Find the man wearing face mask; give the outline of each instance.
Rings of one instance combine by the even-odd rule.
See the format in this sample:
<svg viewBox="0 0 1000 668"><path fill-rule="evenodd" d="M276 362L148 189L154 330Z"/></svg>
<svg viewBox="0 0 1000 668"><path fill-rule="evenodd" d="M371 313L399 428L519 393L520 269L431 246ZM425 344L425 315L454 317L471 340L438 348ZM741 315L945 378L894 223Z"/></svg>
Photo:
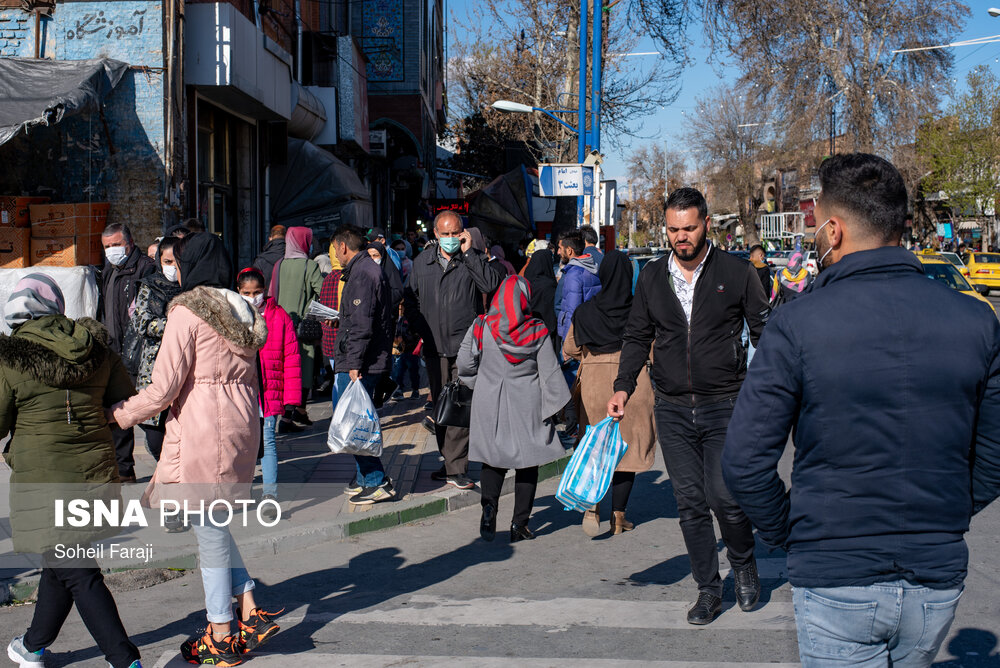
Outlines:
<svg viewBox="0 0 1000 668"><path fill-rule="evenodd" d="M104 229L101 240L105 251L106 260L102 272L99 319L109 331L111 348L121 355L123 341L130 319L129 310L137 294L140 281L156 271L156 262L145 255L134 243L131 232L127 225L115 222ZM132 429L122 430L113 425L112 430L120 476L123 482L135 482L134 461L134 434ZM128 366L136 364L137 360L124 360Z"/></svg>
<svg viewBox="0 0 1000 668"><path fill-rule="evenodd" d="M609 416L623 418L627 402L653 349L651 375L655 389L654 415L657 434L677 504L680 525L699 595L686 620L695 625L710 624L721 612L723 584L719 571L718 547L712 516L718 520L734 576L736 599L742 611L751 610L759 600L761 587L754 555L754 538L751 523L727 490L722 480L721 455L734 403L747 372L747 352L742 341L744 322L749 324L750 342L756 345L771 311L760 280L751 263L712 247L706 237L711 222L703 194L692 188L681 188L671 192L666 205L666 230L673 251L669 257L647 264L640 275L628 321L614 393L608 405ZM768 413L756 412L758 419Z"/></svg>
<svg viewBox="0 0 1000 668"><path fill-rule="evenodd" d="M821 193L814 212L824 223L815 231L820 273L808 294L776 310L757 348L751 372L736 403L722 459L724 480L766 544L787 549L788 579L792 586L802 665L867 665L930 666L949 630L963 589L969 554L964 538L972 517L1000 495L1000 325L988 306L927 277L915 255L898 245L905 226L908 199L903 179L891 163L868 153L829 157L820 168ZM793 428L795 452L790 494L778 474L777 465Z"/></svg>
<svg viewBox="0 0 1000 668"><path fill-rule="evenodd" d="M472 247L472 238L457 213L446 211L435 216L434 227L437 243L430 244L414 261L404 298L407 321L424 337L423 353L426 361L432 397L436 400L446 382L457 379L456 357L465 335L479 314L485 313L484 295L494 293L505 276L498 268L493 267L484 253ZM431 424L436 434L439 449L445 461L443 468L432 474L432 478L462 489L471 489L475 483L467 476L469 430L456 427L442 427Z"/></svg>

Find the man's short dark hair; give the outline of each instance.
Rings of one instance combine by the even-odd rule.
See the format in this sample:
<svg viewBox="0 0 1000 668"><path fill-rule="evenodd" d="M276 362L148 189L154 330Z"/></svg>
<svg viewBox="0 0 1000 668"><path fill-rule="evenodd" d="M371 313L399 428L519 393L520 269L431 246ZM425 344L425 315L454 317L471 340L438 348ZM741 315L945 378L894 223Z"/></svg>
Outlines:
<svg viewBox="0 0 1000 668"><path fill-rule="evenodd" d="M361 229L351 225L343 225L337 229L332 238L333 242L346 244L347 248L353 252L359 252L367 243L364 233Z"/></svg>
<svg viewBox="0 0 1000 668"><path fill-rule="evenodd" d="M133 243L133 237L130 229L127 224L121 223L113 223L106 226L102 232L102 237L109 237L121 232L126 243Z"/></svg>
<svg viewBox="0 0 1000 668"><path fill-rule="evenodd" d="M748 253L752 254L756 251L759 250L764 253L765 253L766 256L766 251L762 244L756 244L752 246L751 246Z"/></svg>
<svg viewBox="0 0 1000 668"><path fill-rule="evenodd" d="M584 240L583 236L579 230L571 230L561 234L559 238L559 243L572 249L576 255L583 255L585 248Z"/></svg>
<svg viewBox="0 0 1000 668"><path fill-rule="evenodd" d="M580 229L581 234L584 241L587 246L596 246L598 242L599 238L597 233L593 227L588 225L589 226L582 226Z"/></svg>
<svg viewBox="0 0 1000 668"><path fill-rule="evenodd" d="M835 155L823 162L819 171L821 190L820 199L825 210L838 210L848 215L872 237L884 243L894 241L902 235L905 227L908 200L905 184L899 172L890 162L876 155L861 153Z"/></svg>
<svg viewBox="0 0 1000 668"><path fill-rule="evenodd" d="M196 218L190 218L185 220L184 225L191 233L205 232L206 228L204 224L200 219Z"/></svg>
<svg viewBox="0 0 1000 668"><path fill-rule="evenodd" d="M708 214L708 210L707 203L704 196L699 190L689 187L683 187L677 189L670 193L667 200L665 209L684 210L691 208L697 208L700 219L705 219Z"/></svg>

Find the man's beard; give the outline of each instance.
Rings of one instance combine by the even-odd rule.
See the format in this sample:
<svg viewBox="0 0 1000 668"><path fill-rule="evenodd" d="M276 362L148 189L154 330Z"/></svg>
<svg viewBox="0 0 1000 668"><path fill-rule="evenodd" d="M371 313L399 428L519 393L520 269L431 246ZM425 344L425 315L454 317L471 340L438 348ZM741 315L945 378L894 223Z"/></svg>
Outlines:
<svg viewBox="0 0 1000 668"><path fill-rule="evenodd" d="M680 260L689 261L695 259L704 249L707 243L707 237L703 236L697 244L689 251L681 251L674 247L674 251Z"/></svg>

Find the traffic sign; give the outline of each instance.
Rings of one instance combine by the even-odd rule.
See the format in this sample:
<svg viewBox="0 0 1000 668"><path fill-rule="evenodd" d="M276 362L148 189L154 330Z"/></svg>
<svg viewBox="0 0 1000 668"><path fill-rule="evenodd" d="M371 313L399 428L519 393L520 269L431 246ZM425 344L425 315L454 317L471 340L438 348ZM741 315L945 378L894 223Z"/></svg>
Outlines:
<svg viewBox="0 0 1000 668"><path fill-rule="evenodd" d="M572 196L592 196L594 192L594 170L593 166L571 163L567 164L539 164L539 182L540 196L545 197Z"/></svg>

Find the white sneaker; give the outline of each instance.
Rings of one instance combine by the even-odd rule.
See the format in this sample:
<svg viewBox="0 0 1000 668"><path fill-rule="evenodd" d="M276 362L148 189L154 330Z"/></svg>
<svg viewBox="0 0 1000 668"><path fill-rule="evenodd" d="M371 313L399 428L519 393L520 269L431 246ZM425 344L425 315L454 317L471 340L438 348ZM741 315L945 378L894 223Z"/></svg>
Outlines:
<svg viewBox="0 0 1000 668"><path fill-rule="evenodd" d="M35 652L30 652L24 647L22 635L12 639L7 649L8 657L20 667L31 667L36 668L45 666L45 648L41 649Z"/></svg>

